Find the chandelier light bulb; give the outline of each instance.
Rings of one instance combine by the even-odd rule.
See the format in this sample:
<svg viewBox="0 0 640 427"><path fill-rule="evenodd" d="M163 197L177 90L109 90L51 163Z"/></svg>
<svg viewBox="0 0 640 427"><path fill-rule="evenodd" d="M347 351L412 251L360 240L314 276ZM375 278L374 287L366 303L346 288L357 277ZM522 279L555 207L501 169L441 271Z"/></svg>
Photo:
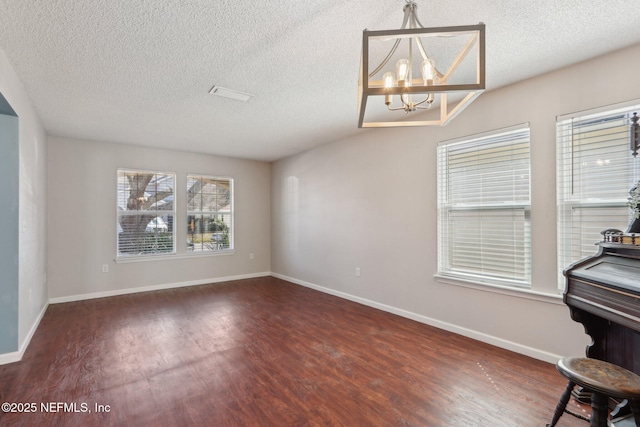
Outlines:
<svg viewBox="0 0 640 427"><path fill-rule="evenodd" d="M421 69L424 82L425 86L433 84L436 76L434 63L432 59L428 58L422 62Z"/></svg>
<svg viewBox="0 0 640 427"><path fill-rule="evenodd" d="M408 86L404 81L408 80L410 67L411 65L408 59L400 59L396 64L396 73L399 86Z"/></svg>
<svg viewBox="0 0 640 427"><path fill-rule="evenodd" d="M395 86L395 80L394 75L392 72L388 72L383 75L384 89L389 89ZM385 103L387 106L391 105L392 101L392 96L391 94L387 94L386 96L385 94Z"/></svg>
<svg viewBox="0 0 640 427"><path fill-rule="evenodd" d="M395 86L395 80L394 75L392 72L388 72L383 75L384 88L390 88Z"/></svg>

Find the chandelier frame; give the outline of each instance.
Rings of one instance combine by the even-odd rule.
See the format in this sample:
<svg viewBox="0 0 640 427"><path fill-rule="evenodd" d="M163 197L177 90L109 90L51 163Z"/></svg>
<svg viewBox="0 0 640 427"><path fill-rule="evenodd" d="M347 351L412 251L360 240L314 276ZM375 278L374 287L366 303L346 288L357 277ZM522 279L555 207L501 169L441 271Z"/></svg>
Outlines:
<svg viewBox="0 0 640 427"><path fill-rule="evenodd" d="M408 2L414 6L408 13L406 9L404 27L408 21L407 14L411 14L411 23L420 25L420 28L404 28L392 30L363 31L363 39L358 90L358 128L421 126L436 125L445 126L485 90L485 25L481 23L475 25L423 28L415 16L416 3ZM445 36L468 36L468 40L444 73L436 69L438 80L436 84L424 84L423 79L411 79L410 86L385 87L382 79L373 79L394 54L400 42L404 39L413 39L423 58L428 58L421 41L424 37L441 37ZM390 100L393 95L401 96L420 94L426 96L440 95L440 117L435 120L400 120L407 117L396 113L396 121L365 121L365 113L369 97L380 97ZM476 48L476 81L460 84L448 84L449 79L463 62L469 53ZM373 73L369 71L369 42L381 39L387 41L395 37L396 41L391 51ZM447 94L463 94L463 99L450 106L447 99ZM408 114L416 114L413 110Z"/></svg>

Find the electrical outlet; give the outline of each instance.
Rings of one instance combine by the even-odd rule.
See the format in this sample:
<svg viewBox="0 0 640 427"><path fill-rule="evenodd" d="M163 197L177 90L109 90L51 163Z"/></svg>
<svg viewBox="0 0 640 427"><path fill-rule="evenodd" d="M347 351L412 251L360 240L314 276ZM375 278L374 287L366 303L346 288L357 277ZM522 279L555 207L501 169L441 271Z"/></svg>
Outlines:
<svg viewBox="0 0 640 427"><path fill-rule="evenodd" d="M361 273L361 269L358 267L356 267L355 271L355 275L356 277L360 277Z"/></svg>
<svg viewBox="0 0 640 427"><path fill-rule="evenodd" d="M108 264L103 264L102 267L102 271L103 273L107 273L109 271L109 267Z"/></svg>

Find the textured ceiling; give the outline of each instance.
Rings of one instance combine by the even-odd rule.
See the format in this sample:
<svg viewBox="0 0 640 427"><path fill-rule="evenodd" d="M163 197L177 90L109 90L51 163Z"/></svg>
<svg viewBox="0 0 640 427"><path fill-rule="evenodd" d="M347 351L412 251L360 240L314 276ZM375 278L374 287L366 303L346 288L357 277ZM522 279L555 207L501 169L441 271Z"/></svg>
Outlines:
<svg viewBox="0 0 640 427"><path fill-rule="evenodd" d="M362 30L396 29L401 25L404 0L320 0L296 2L287 0L0 0L0 47L11 61L49 134L262 160L275 160L357 132L377 132L357 129L357 86ZM486 23L487 86L489 90L640 42L640 19L635 2L627 0L417 0L419 18L426 27ZM256 95L248 104L208 95L213 84Z"/></svg>

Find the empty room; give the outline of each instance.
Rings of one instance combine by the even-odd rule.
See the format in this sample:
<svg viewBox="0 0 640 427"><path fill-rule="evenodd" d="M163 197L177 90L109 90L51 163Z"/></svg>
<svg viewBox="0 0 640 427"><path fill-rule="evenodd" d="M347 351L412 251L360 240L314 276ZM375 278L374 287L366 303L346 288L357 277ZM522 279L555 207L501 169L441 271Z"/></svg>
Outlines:
<svg viewBox="0 0 640 427"><path fill-rule="evenodd" d="M426 0L213 1L1 0L0 13L0 261L0 426L421 426L434 427L633 426L640 421L640 147L640 18L633 4L624 1Z"/></svg>

